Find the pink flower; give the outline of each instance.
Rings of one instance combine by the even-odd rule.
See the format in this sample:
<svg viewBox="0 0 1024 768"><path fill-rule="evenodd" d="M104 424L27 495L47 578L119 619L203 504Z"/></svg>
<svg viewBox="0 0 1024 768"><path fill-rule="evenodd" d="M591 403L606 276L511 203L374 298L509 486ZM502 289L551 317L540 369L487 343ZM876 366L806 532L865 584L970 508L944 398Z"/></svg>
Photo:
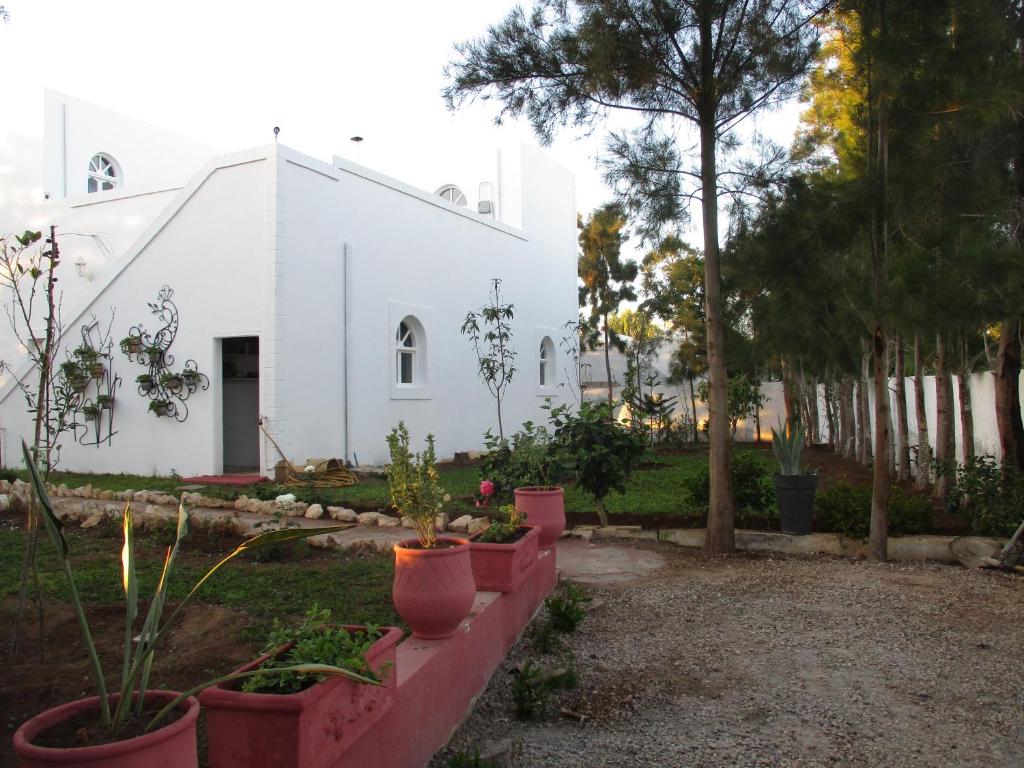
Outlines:
<svg viewBox="0 0 1024 768"><path fill-rule="evenodd" d="M489 497L493 495L495 491L495 486L493 482L489 480L483 480L480 484L479 489L481 494L485 497Z"/></svg>

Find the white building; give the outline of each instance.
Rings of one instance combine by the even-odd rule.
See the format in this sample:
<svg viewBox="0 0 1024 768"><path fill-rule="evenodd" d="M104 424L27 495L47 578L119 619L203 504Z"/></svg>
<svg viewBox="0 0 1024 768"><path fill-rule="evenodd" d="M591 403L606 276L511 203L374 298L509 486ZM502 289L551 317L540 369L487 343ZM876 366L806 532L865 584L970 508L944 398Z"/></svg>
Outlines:
<svg viewBox="0 0 1024 768"><path fill-rule="evenodd" d="M338 157L324 163L277 143L226 154L89 104L48 92L40 181L20 185L36 193L0 192L0 232L56 227L61 245L64 335L62 361L81 343L83 328L98 323L88 334L92 347L112 347L102 377L88 381L81 409L112 388L113 407L91 422L78 413L79 430L62 440L61 469L197 475L258 468L268 474L280 457L257 427L259 418L293 463L312 457L337 457L365 464L383 461L389 428L403 419L417 440L432 431L441 456L480 447L484 430L496 424L494 402L476 375L476 358L459 328L467 311L484 305L492 278L502 278L502 296L516 306L513 330L519 371L503 406L506 426L542 417L543 397L561 398L565 373L562 325L576 317L576 239L573 177L535 149L523 146L491 158L476 173L455 168L428 193ZM31 435L31 418L12 376L0 386L0 449L5 466L19 465L19 438ZM128 357L117 346L133 330L147 344L160 347L153 374L169 373L165 388L148 394L135 378L150 372L145 354ZM0 330L0 354L22 379L30 372L10 330ZM179 415L161 416L148 410L155 399L167 400ZM149 303L172 302L163 317L151 313ZM202 375L195 380L173 376L193 367Z"/></svg>

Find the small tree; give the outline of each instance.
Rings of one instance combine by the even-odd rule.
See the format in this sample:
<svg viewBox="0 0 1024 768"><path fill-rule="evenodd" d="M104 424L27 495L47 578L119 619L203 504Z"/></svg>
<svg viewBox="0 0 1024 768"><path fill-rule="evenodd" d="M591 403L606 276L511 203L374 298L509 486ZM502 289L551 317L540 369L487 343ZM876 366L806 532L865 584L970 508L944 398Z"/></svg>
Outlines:
<svg viewBox="0 0 1024 768"><path fill-rule="evenodd" d="M387 438L391 461L387 468L387 474L392 502L401 514L412 521L422 549L430 549L436 545L435 518L442 508L445 497L444 489L439 485L433 435L428 434L426 438L426 448L423 452L414 454L410 449L410 437L404 422L400 421Z"/></svg>
<svg viewBox="0 0 1024 768"><path fill-rule="evenodd" d="M757 409L764 405L764 398L757 383L752 381L746 374L737 374L729 378L728 399L728 418L731 430L731 435L734 440L739 421L753 415ZM709 390L706 378L697 388L697 399L702 403L707 403L709 396Z"/></svg>
<svg viewBox="0 0 1024 768"><path fill-rule="evenodd" d="M496 400L499 436L504 439L502 419L502 401L507 388L514 378L516 351L511 344L512 339L511 322L514 318L514 304L502 304L500 290L501 278L493 278L489 301L477 312L469 311L461 327L461 334L469 336L478 362L478 375Z"/></svg>
<svg viewBox="0 0 1024 768"><path fill-rule="evenodd" d="M611 407L606 402L594 403L583 401L576 413L563 404L550 410L551 423L555 429L555 436L565 454L567 463L571 468L578 486L593 496L601 524L608 526L608 517L603 501L613 489L624 494L626 481L638 465L646 449L646 441L644 437L622 427L612 419Z"/></svg>

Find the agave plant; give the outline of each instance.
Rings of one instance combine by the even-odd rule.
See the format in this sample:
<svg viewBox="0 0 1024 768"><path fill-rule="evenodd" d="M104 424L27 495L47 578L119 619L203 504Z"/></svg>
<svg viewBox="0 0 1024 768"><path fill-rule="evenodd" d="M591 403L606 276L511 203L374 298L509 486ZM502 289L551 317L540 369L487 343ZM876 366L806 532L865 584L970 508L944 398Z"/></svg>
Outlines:
<svg viewBox="0 0 1024 768"><path fill-rule="evenodd" d="M342 527L272 530L248 539L214 565L193 587L166 619L162 617L171 573L181 545L188 533L189 515L183 504L179 505L175 541L169 548L137 643L133 643L133 625L138 616L138 581L135 565L134 531L130 504L126 506L123 518L123 543L121 551L122 583L126 599L124 649L119 695L113 713L105 678L68 558L69 548L62 532L63 524L55 514L44 483L27 445L22 441L24 455L49 538L54 545L89 656L99 696L101 723L115 737L132 718L141 717L146 693L156 650L185 605L224 564L240 554L266 546L342 530ZM231 674L204 682L181 694L153 717L145 727L146 732L152 730L176 707L187 698L209 687L259 673L266 674L269 670L253 670ZM300 664L271 670L277 675L291 672L315 675L340 675L368 685L381 685L378 681L339 667L319 664Z"/></svg>
<svg viewBox="0 0 1024 768"><path fill-rule="evenodd" d="M778 431L771 427L773 452L780 465L780 474L787 476L801 475L800 458L806 430L802 423L789 421L783 426L780 419Z"/></svg>

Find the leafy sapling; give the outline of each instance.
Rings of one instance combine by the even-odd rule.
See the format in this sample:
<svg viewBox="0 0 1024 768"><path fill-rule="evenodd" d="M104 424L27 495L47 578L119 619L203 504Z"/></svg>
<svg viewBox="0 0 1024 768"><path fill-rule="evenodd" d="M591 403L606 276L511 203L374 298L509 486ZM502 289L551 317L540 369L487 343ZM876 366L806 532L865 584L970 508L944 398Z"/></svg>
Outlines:
<svg viewBox="0 0 1024 768"><path fill-rule="evenodd" d="M496 401L499 436L503 439L502 404L505 393L517 370L515 366L516 351L512 345L511 322L514 318L514 304L503 304L500 291L501 278L493 278L488 303L477 312L471 311L467 314L461 327L461 333L469 337L478 362L478 375Z"/></svg>

